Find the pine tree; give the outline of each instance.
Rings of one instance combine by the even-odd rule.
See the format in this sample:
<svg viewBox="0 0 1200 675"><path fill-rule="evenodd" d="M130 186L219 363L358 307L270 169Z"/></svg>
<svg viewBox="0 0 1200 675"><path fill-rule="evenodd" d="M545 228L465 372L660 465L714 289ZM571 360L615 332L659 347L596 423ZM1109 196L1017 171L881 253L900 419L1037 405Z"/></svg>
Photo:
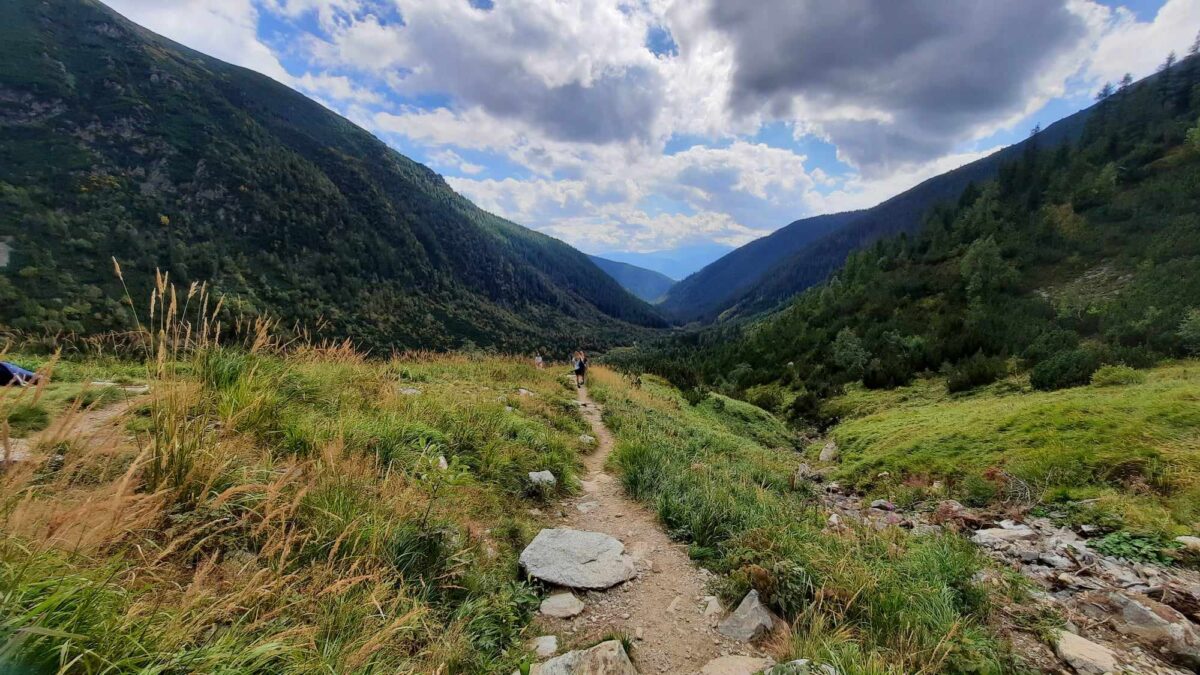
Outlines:
<svg viewBox="0 0 1200 675"><path fill-rule="evenodd" d="M1097 102L1102 102L1112 96L1114 92L1114 85L1110 82L1106 82L1095 97Z"/></svg>
<svg viewBox="0 0 1200 675"><path fill-rule="evenodd" d="M1133 79L1131 73L1126 73L1121 80L1119 86L1119 93L1125 93L1133 83Z"/></svg>

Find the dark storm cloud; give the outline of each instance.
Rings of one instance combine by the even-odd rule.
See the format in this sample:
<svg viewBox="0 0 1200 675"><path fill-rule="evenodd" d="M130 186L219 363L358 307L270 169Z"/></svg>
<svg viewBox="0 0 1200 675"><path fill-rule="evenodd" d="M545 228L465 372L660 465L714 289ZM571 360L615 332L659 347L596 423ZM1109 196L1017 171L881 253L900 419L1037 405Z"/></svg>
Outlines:
<svg viewBox="0 0 1200 675"><path fill-rule="evenodd" d="M792 112L794 98L800 95L809 110L853 107L890 115L890 120L857 121L849 116L822 125L844 156L870 173L885 172L905 163L929 159L949 151L979 126L1020 111L1036 91L1036 78L1088 34L1085 21L1067 9L1065 0L758 0L712 0L709 19L733 41L736 65L731 106L740 112L763 111L784 117Z"/></svg>

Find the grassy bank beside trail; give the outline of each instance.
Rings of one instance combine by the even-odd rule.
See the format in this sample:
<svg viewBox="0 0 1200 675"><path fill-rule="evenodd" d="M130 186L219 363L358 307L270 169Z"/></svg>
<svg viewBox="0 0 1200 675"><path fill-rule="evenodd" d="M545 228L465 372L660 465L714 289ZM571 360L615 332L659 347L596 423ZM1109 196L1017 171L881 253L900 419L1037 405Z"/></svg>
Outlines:
<svg viewBox="0 0 1200 675"><path fill-rule="evenodd" d="M881 532L863 529L829 532L809 483L790 479L803 456L794 449L797 440L781 422L757 407L713 394L693 407L676 390L657 378L643 376L640 386L606 370L596 369L590 391L606 408L604 418L618 439L613 459L630 494L654 507L673 535L691 545L692 556L723 576L720 590L726 603L735 602L753 586L773 609L790 622L791 630L778 647L782 657L811 659L832 664L845 673L1004 672L1016 668L1003 643L987 629L988 597L971 579L984 563L973 546L958 536L913 537L898 529Z"/></svg>
<svg viewBox="0 0 1200 675"><path fill-rule="evenodd" d="M391 673L512 672L526 656L522 631L536 608L536 595L518 575L517 555L536 530L528 509L575 486L579 435L588 429L558 375L515 360L481 356L427 356L370 362L347 348L253 352L209 346L157 367L151 394L139 400L127 423L133 439L34 448L35 458L0 472L0 672ZM91 379L147 378L144 364L60 362L42 399ZM546 494L531 493L526 473L547 469L560 478L556 489ZM0 411L34 392L0 389ZM51 406L50 416L72 412Z"/></svg>
<svg viewBox="0 0 1200 675"><path fill-rule="evenodd" d="M1144 371L1130 371L1124 380L1049 392L1031 391L1026 380L1015 378L968 394L950 395L941 380L926 380L892 391L855 388L828 404L828 410L843 420L829 432L842 450L837 476L871 492L899 494L918 499L934 481L943 481L949 493L978 505L1007 500L1069 504L1088 499L1086 511L1075 514L1078 519L1107 522L1110 526L1163 534L1190 534L1200 531L1200 361L1184 361Z"/></svg>

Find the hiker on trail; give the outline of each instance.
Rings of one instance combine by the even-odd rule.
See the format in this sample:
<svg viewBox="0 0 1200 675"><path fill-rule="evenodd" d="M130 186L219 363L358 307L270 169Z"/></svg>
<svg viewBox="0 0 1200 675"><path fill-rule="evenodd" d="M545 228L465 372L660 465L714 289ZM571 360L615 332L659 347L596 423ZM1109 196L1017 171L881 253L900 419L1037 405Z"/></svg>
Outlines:
<svg viewBox="0 0 1200 675"><path fill-rule="evenodd" d="M573 355L571 361L576 380L577 388L585 387L586 381L586 372L588 364L587 357L583 351L576 351Z"/></svg>

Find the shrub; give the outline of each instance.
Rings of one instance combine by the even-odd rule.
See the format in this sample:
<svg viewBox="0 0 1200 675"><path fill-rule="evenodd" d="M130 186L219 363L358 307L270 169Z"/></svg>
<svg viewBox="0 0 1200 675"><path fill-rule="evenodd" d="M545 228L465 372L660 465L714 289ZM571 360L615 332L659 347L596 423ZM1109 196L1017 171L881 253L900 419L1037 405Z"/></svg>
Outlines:
<svg viewBox="0 0 1200 675"><path fill-rule="evenodd" d="M11 434L15 437L19 437L45 429L49 424L50 419L48 411L42 404L24 402L15 404L7 411L7 420Z"/></svg>
<svg viewBox="0 0 1200 675"><path fill-rule="evenodd" d="M1176 543L1159 535L1145 535L1122 530L1110 534L1097 541L1091 543L1092 548L1105 555L1126 559L1131 561L1164 564L1170 564L1174 559L1169 553L1180 546Z"/></svg>
<svg viewBox="0 0 1200 675"><path fill-rule="evenodd" d="M948 392L953 393L965 391L994 382L1007 374L1007 363L1003 358L986 356L981 351L953 366L948 368L947 380L946 384Z"/></svg>
<svg viewBox="0 0 1200 675"><path fill-rule="evenodd" d="M1200 355L1200 309L1193 308L1188 312L1178 328L1178 333L1185 349L1190 355Z"/></svg>
<svg viewBox="0 0 1200 675"><path fill-rule="evenodd" d="M1035 366L1031 374L1031 385L1038 390L1049 391L1088 384L1092 375L1099 367L1098 358L1092 353L1082 348L1058 353Z"/></svg>
<svg viewBox="0 0 1200 675"><path fill-rule="evenodd" d="M1092 375L1091 383L1096 386L1115 386L1137 384L1145 381L1145 374L1125 365L1106 365L1101 367Z"/></svg>

